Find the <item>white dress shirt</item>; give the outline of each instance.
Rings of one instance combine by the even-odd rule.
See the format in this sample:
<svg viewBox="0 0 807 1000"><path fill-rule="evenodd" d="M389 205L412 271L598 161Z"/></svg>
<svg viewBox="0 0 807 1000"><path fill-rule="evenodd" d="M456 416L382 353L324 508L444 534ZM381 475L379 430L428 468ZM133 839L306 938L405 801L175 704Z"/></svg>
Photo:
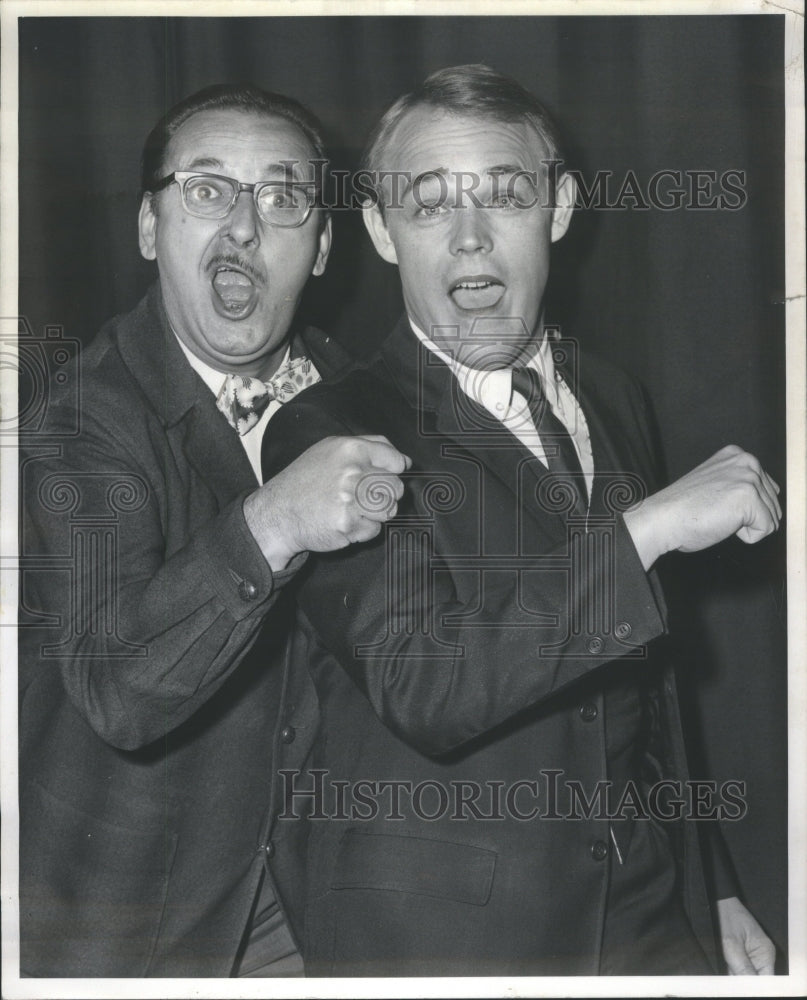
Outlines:
<svg viewBox="0 0 807 1000"><path fill-rule="evenodd" d="M545 451L530 413L527 401L512 385L512 373L511 369L480 370L468 368L437 347L410 318L412 330L425 347L451 369L462 391L508 428L543 464L548 467ZM552 411L568 431L578 455L590 500L593 481L594 465L590 434L585 416L579 403L564 379L555 370L550 343L545 334L527 365L539 374L547 400Z"/></svg>

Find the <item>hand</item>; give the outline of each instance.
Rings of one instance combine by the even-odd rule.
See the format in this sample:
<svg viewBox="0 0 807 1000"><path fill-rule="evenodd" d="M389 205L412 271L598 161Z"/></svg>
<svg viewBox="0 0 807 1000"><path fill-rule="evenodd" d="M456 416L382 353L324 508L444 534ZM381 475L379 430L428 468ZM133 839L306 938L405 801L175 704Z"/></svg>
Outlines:
<svg viewBox="0 0 807 1000"><path fill-rule="evenodd" d="M719 924L723 952L730 975L774 975L775 947L754 917L737 897L731 897L717 902Z"/></svg>
<svg viewBox="0 0 807 1000"><path fill-rule="evenodd" d="M384 522L395 516L404 485L399 477L411 464L411 460L396 450L384 436L368 435L352 437L329 437L312 446L282 471L246 499L244 509L246 522L273 571L281 570L296 553L308 550L322 552L339 549L351 543L370 540L379 533Z"/></svg>
<svg viewBox="0 0 807 1000"><path fill-rule="evenodd" d="M782 515L778 499L779 487L762 468L757 458L730 444L666 488L650 496L623 516L645 569L649 569L658 557L671 550L694 552L711 546L735 534L745 543L755 543L777 529Z"/></svg>

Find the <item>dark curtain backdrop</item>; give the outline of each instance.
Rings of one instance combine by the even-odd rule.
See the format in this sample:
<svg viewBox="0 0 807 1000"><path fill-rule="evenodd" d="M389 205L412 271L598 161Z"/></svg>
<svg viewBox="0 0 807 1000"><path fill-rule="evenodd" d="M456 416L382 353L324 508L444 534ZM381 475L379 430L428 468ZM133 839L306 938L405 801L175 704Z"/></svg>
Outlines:
<svg viewBox="0 0 807 1000"><path fill-rule="evenodd" d="M20 21L20 309L39 333L46 324L63 324L66 334L87 341L108 316L132 308L155 273L137 251L138 164L141 142L158 117L179 98L211 82L248 80L298 97L324 118L335 167L353 168L368 130L389 103L435 68L483 60L509 73L544 99L563 124L572 163L589 178L602 169L622 180L629 169L644 183L658 170L743 170L748 198L741 211L582 211L555 255L549 317L591 350L608 356L643 379L653 399L669 474L676 477L730 441L757 453L781 484L785 478L783 254L784 18L758 15L726 17L563 17L27 18ZM670 559L673 623L683 648L681 680L696 773L747 781L748 815L723 827L748 903L781 947L786 945L786 670L783 537L750 548L732 540L705 554ZM356 214L340 211L335 218L336 243L327 275L313 283L304 306L308 317L335 334L356 354L368 349L389 329L400 308L396 269L377 260Z"/></svg>

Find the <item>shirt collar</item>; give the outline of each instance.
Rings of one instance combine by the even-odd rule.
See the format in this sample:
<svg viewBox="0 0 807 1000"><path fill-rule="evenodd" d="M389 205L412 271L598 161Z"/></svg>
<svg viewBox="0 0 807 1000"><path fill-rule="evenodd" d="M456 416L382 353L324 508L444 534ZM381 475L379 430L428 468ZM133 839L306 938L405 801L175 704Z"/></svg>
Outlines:
<svg viewBox="0 0 807 1000"><path fill-rule="evenodd" d="M413 331L423 345L450 368L463 392L474 401L495 415L508 411L513 403L512 369L479 370L467 367L439 348L409 316L409 322ZM545 333L535 352L526 365L538 372L551 405L556 392L555 383L555 371L551 348Z"/></svg>
<svg viewBox="0 0 807 1000"><path fill-rule="evenodd" d="M217 398L220 393L226 379L226 374L214 369L189 350L189 349L174 332L178 343L192 367ZM287 347L286 352L278 368L287 364L290 356L290 347Z"/></svg>

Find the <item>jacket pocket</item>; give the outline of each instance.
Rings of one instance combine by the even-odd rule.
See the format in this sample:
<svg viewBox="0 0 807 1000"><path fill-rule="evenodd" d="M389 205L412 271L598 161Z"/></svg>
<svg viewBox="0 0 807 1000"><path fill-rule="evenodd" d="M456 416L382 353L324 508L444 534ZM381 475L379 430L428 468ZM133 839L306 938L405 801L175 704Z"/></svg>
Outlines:
<svg viewBox="0 0 807 1000"><path fill-rule="evenodd" d="M81 808L81 801L68 801L34 781L25 785L21 806L20 871L21 970L24 976L144 976L156 943L178 839L165 820L137 829L123 820L118 824Z"/></svg>
<svg viewBox="0 0 807 1000"><path fill-rule="evenodd" d="M446 899L478 906L484 905L490 897L496 860L495 852L471 845L413 836L366 833L350 829L342 836L330 888L335 890L352 889L388 890Z"/></svg>

